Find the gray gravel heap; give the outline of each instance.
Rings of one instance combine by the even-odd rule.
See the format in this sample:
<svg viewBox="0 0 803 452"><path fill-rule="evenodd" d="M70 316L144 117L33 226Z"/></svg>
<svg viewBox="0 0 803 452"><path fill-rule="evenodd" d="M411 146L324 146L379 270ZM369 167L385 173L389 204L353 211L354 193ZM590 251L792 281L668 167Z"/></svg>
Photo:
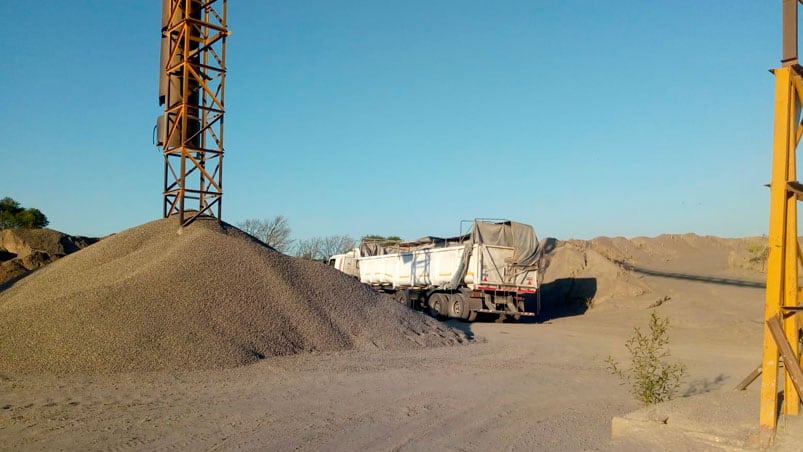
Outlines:
<svg viewBox="0 0 803 452"><path fill-rule="evenodd" d="M43 268L0 293L0 374L27 373L104 373L138 371L213 369L245 365L266 357L307 352L359 349L401 349L448 345L467 341L463 333L424 315L389 301L354 279L323 264L286 256L264 245L234 227L213 219L201 219L180 230L175 219L162 219L123 231Z"/></svg>

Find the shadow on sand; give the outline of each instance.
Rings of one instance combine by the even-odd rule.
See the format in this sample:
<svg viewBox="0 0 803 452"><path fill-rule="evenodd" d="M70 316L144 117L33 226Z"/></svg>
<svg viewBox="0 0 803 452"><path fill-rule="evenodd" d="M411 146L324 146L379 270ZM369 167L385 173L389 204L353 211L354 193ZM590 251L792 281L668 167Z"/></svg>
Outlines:
<svg viewBox="0 0 803 452"><path fill-rule="evenodd" d="M633 272L651 276L686 280L706 283L737 286L741 287L766 288L765 282L744 280L728 278L700 275L661 271L640 267L618 260L613 261L625 269Z"/></svg>
<svg viewBox="0 0 803 452"><path fill-rule="evenodd" d="M0 293L10 288L16 283L33 272L31 271L11 279L5 282L1 283L0 284Z"/></svg>
<svg viewBox="0 0 803 452"><path fill-rule="evenodd" d="M544 284L540 287L540 307L537 316L521 320L527 322L545 322L557 318L581 315L590 308L597 291L597 278L560 278ZM538 302L534 296L525 300L525 305L528 311L536 312Z"/></svg>

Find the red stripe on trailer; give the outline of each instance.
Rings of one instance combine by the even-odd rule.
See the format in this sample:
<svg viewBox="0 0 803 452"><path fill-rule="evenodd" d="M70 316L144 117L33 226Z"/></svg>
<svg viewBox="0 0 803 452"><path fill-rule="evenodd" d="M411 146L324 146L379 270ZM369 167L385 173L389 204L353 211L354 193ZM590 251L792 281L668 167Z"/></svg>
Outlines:
<svg viewBox="0 0 803 452"><path fill-rule="evenodd" d="M529 293L536 293L536 289L530 289L506 290L502 288L490 287L483 287L479 286L474 290L481 291L506 292Z"/></svg>

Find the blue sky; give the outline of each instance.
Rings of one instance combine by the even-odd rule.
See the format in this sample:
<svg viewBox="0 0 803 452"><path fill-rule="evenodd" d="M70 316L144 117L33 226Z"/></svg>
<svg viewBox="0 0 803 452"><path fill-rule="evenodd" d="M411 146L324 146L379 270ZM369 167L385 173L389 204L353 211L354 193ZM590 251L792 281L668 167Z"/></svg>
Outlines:
<svg viewBox="0 0 803 452"><path fill-rule="evenodd" d="M357 237L367 234L398 235L404 238L457 234L460 220L481 217L508 218L534 225L540 236L582 238L692 232L730 237L765 234L768 222L768 207L774 79L767 69L779 66L781 1L434 1L282 1L230 0L226 98L223 219L231 223L281 214L287 217L296 239L345 233ZM98 237L161 217L163 159L152 143L152 128L161 110L157 102L161 2L136 0L12 1L0 1L0 21L6 37L0 42L0 194L47 213L52 229Z"/></svg>

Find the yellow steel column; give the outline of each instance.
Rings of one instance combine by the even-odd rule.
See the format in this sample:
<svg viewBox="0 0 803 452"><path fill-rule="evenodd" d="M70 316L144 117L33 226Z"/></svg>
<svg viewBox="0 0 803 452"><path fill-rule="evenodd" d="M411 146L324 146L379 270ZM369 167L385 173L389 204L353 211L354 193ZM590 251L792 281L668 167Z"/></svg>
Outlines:
<svg viewBox="0 0 803 452"><path fill-rule="evenodd" d="M785 273L783 306L796 306L798 298L798 252L797 215L797 197L787 190L785 259L784 268ZM787 177L787 181L796 181L796 150L798 143L797 133L798 121L800 114L800 93L796 90L800 77L792 68L791 77L791 88L788 123L789 122ZM797 415L799 411L800 398L789 373L784 371L783 398L783 413L789 415ZM797 355L798 344L797 333L797 313L785 313L781 311L781 315L786 314L783 324L786 337L793 351Z"/></svg>
<svg viewBox="0 0 803 452"><path fill-rule="evenodd" d="M784 335L794 358L794 362L784 362L784 403L783 412L788 415L797 415L800 411L800 395L792 377L792 370L799 371L799 331L798 306L801 301L798 283L798 263L801 258L797 230L797 201L801 199L796 173L796 150L799 143L802 129L799 121L803 96L803 86L798 59L798 0L782 0L782 66L790 68L791 95L788 115L789 127L788 146L787 181L794 181L795 189L787 192L785 271L786 271L784 296L781 312ZM786 355L785 360L789 360L790 356Z"/></svg>
<svg viewBox="0 0 803 452"><path fill-rule="evenodd" d="M776 78L772 171L770 190L770 218L768 243L769 247L765 308L765 321L779 315L784 293L786 253L788 192L787 187L790 149L791 121L794 103L791 67L782 67L774 71ZM765 445L773 439L777 421L779 353L778 347L765 323L764 334L760 412L760 434Z"/></svg>

